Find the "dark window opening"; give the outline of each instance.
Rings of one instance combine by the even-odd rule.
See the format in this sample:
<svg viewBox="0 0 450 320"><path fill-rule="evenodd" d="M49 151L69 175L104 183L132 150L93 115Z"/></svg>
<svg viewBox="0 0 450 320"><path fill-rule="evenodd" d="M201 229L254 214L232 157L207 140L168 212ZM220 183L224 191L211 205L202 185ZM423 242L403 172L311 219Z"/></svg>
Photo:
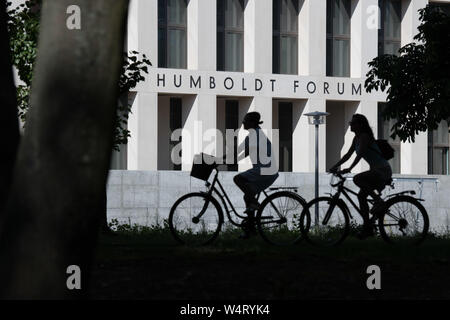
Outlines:
<svg viewBox="0 0 450 320"><path fill-rule="evenodd" d="M217 71L233 71L240 72L244 71L244 0L217 0Z"/></svg>
<svg viewBox="0 0 450 320"><path fill-rule="evenodd" d="M379 4L381 15L381 25L378 31L378 55L388 54L397 55L401 45L401 0L379 0Z"/></svg>
<svg viewBox="0 0 450 320"><path fill-rule="evenodd" d="M187 67L187 0L158 0L158 67L163 68L180 68L182 69Z"/></svg>
<svg viewBox="0 0 450 320"><path fill-rule="evenodd" d="M182 128L182 98L170 98L170 117L169 124L170 128L169 137L169 148L170 156L172 153L172 149L182 141L182 137L180 137L179 141L172 141L170 137L175 130ZM172 170L181 170L181 164L174 164L171 160L170 165L172 166ZM180 154L181 157L181 151Z"/></svg>
<svg viewBox="0 0 450 320"><path fill-rule="evenodd" d="M273 73L278 74L298 74L298 24L299 4L298 0L273 0L273 68Z"/></svg>
<svg viewBox="0 0 450 320"><path fill-rule="evenodd" d="M229 129L236 130L239 128L239 100L226 100L225 105L225 130ZM227 146L226 150L229 150L229 146L233 145L233 153L234 155L233 164L227 164L227 171L238 171L237 156L237 152L238 140L236 136L233 136L233 141L226 141ZM226 133L224 137L227 137Z"/></svg>
<svg viewBox="0 0 450 320"><path fill-rule="evenodd" d="M401 142L399 138L393 139L390 137L392 133L391 134L391 129L395 123L395 119L383 120L382 113L386 107L386 103L378 103L378 139L384 139L388 141L395 151L394 158L388 161L391 166L393 173L399 174L401 171Z"/></svg>
<svg viewBox="0 0 450 320"><path fill-rule="evenodd" d="M437 129L432 131L428 131L428 174L449 175L449 137L450 133L448 123L450 122L443 120L439 125Z"/></svg>
<svg viewBox="0 0 450 320"><path fill-rule="evenodd" d="M292 118L293 112L293 106L291 102L279 102L278 107L278 117L279 139L279 172L292 172L292 142L293 122Z"/></svg>

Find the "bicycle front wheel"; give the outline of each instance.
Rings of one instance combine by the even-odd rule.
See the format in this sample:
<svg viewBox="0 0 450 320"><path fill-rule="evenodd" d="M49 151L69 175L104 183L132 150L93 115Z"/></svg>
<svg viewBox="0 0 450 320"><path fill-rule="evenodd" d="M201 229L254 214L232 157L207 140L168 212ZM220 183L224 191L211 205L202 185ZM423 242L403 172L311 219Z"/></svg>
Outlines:
<svg viewBox="0 0 450 320"><path fill-rule="evenodd" d="M416 245L421 243L425 238L427 234L429 226L429 220L426 210L419 201L412 197L408 196L398 196L388 200L386 203L385 208L380 214L378 222L380 233L383 239L389 243L393 244Z"/></svg>
<svg viewBox="0 0 450 320"><path fill-rule="evenodd" d="M175 239L182 244L193 246L205 245L211 243L219 234L223 220L223 216L221 208L216 199L209 195L204 193L191 193L183 196L175 202L171 209L169 216L169 227L172 234Z"/></svg>
<svg viewBox="0 0 450 320"><path fill-rule="evenodd" d="M349 219L345 205L341 202L336 202L330 197L321 197L311 200L303 211L301 215L300 223L301 231L305 239L311 244L321 246L331 246L340 244L349 234Z"/></svg>
<svg viewBox="0 0 450 320"><path fill-rule="evenodd" d="M294 193L286 191L282 191L271 194L261 204L261 209L259 210L256 218L258 230L264 240L275 245L283 246L295 244L301 240L301 234L299 226L300 216L306 201L298 195Z"/></svg>

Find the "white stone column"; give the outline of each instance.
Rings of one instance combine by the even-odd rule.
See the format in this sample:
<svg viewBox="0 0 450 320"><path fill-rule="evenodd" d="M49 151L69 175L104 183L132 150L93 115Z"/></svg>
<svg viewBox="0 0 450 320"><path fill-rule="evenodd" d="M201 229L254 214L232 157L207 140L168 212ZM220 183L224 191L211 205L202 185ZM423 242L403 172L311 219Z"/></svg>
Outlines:
<svg viewBox="0 0 450 320"><path fill-rule="evenodd" d="M401 144L401 174L409 174L424 175L428 174L428 132L423 132L415 136L415 143L406 142Z"/></svg>
<svg viewBox="0 0 450 320"><path fill-rule="evenodd" d="M129 170L157 170L158 130L158 93L137 93L132 108L132 112L129 116L128 127L131 136L128 140L127 151L127 166ZM145 54L154 67L158 65L158 37L157 0L131 0L128 15L127 46L128 51L135 50L142 54Z"/></svg>
<svg viewBox="0 0 450 320"><path fill-rule="evenodd" d="M157 170L158 152L158 95L157 93L147 93L141 92L136 95L128 121L128 128L131 133L131 136L128 140L127 161L129 170Z"/></svg>
<svg viewBox="0 0 450 320"><path fill-rule="evenodd" d="M326 0L299 0L299 18L298 22L299 26L299 74L309 76L326 76ZM326 112L326 99L310 99L303 101L295 101L293 105L293 140L292 144L293 156L293 172L315 172L315 126L308 124L308 118L303 114L316 111ZM319 171L324 173L326 165L326 124L319 126Z"/></svg>
<svg viewBox="0 0 450 320"><path fill-rule="evenodd" d="M351 61L350 65L351 71L351 77L360 78L364 78L369 69L368 64L374 58L378 56L378 45L377 41L378 37L378 0L352 0L351 33Z"/></svg>
<svg viewBox="0 0 450 320"><path fill-rule="evenodd" d="M298 63L300 75L320 76L325 76L326 72L326 4L327 0L299 0L299 6L300 10L298 23L299 25L299 63Z"/></svg>
<svg viewBox="0 0 450 320"><path fill-rule="evenodd" d="M216 95L198 94L200 95L190 95L183 98L182 118L183 120L182 147L182 171L190 171L192 167L192 163L194 155L202 152L213 155L216 155L217 144L216 125L217 112L216 105Z"/></svg>
<svg viewBox="0 0 450 320"><path fill-rule="evenodd" d="M272 109L273 105L272 104L272 97L259 96L255 96L252 101L251 105L250 106L249 112L254 111L259 112L261 115L261 121L263 121L263 124L261 124L261 128L264 129L268 129L268 130L272 129L272 117L273 119Z"/></svg>
<svg viewBox="0 0 450 320"><path fill-rule="evenodd" d="M303 114L316 111L325 112L326 110L326 99L310 99L308 100L299 100L294 102L293 107L293 140L292 144L293 158L293 172L315 172L315 126L308 123L308 117ZM319 172L325 172L326 156L326 134L326 125L319 125Z"/></svg>
<svg viewBox="0 0 450 320"><path fill-rule="evenodd" d="M244 13L244 72L253 73L272 73L272 39L273 35L272 24L272 0L247 0Z"/></svg>
<svg viewBox="0 0 450 320"><path fill-rule="evenodd" d="M418 32L418 26L420 25L419 14L418 10L424 8L428 4L428 0L402 0L402 10L401 33L401 45L403 46L409 43L413 42L413 38Z"/></svg>
<svg viewBox="0 0 450 320"><path fill-rule="evenodd" d="M216 18L217 16L216 1L206 0L190 0L188 4L187 13L187 40L188 52L187 63L188 69L209 71L216 70L216 31L217 25Z"/></svg>
<svg viewBox="0 0 450 320"><path fill-rule="evenodd" d="M360 106L358 110L358 111L366 116L373 131L375 137L379 136L378 135L378 102L376 101L369 101L365 100L360 102Z"/></svg>
<svg viewBox="0 0 450 320"><path fill-rule="evenodd" d="M156 0L130 0L128 19L127 46L128 51L136 50L142 54L146 54L147 57L151 62L154 67L158 66L158 1Z"/></svg>
<svg viewBox="0 0 450 320"><path fill-rule="evenodd" d="M427 132L422 132L415 136L415 143L406 142L401 144L401 174L427 174L428 170L428 148ZM413 38L418 32L417 28L420 24L419 15L418 10L425 7L428 3L428 0L402 0L402 12L403 16L401 24L401 36L402 46L403 46L414 41Z"/></svg>

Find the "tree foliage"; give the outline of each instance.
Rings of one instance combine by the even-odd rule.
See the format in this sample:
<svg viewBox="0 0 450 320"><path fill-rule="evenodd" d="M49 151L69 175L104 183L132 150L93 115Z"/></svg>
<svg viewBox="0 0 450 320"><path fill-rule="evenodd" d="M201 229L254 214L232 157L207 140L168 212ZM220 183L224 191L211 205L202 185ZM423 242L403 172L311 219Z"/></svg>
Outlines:
<svg viewBox="0 0 450 320"><path fill-rule="evenodd" d="M9 9L7 13L8 20L7 22L10 39L10 45L13 65L16 67L19 77L23 83L17 85L17 99L19 116L23 123L25 122L29 104L29 96L32 79L33 69L34 63L36 59L37 48L37 44L39 32L40 10L36 9L41 3L41 0L31 0L25 2L14 8ZM11 6L11 2L7 2L8 8Z"/></svg>
<svg viewBox="0 0 450 320"><path fill-rule="evenodd" d="M139 59L139 52L135 51L131 51L128 55L124 53L124 60L119 81L119 88L120 96L126 99L129 91L137 86L138 83L145 80L143 73L148 74L148 66L151 66L151 62L147 58L145 54L142 54L142 59ZM113 145L114 150L119 151L119 146L122 144L126 144L130 136L130 132L127 128L128 117L131 112L131 106L127 101L124 103L119 103L118 107L117 118L115 119L114 147Z"/></svg>
<svg viewBox="0 0 450 320"><path fill-rule="evenodd" d="M16 67L19 77L23 83L17 85L16 89L17 100L20 119L25 126L27 113L30 105L29 104L34 63L35 64L40 22L42 0L28 0L16 7L8 9L8 30L10 37L10 44L12 56L12 63ZM145 54L140 54L136 51L132 51L128 54L124 52L124 58L122 70L119 83L119 90L121 97L121 101L126 100L129 91L136 87L138 83L145 80L144 73L148 74L148 67L152 64L147 58ZM130 132L127 128L128 115L131 111L131 106L126 102L124 103L119 103L117 117L115 121L114 132L114 140L113 149L119 152L119 145L127 143ZM9 8L12 2L8 2Z"/></svg>
<svg viewBox="0 0 450 320"><path fill-rule="evenodd" d="M428 6L419 11L421 24L418 28L418 33L414 38L415 42L403 46L399 51L399 55L382 55L372 60L368 65L372 68L367 74L365 85L366 91L379 90L387 92L387 103L382 115L385 120L393 119L397 120L391 129L393 139L397 136L403 141L414 141L415 135L423 131L436 129L442 120L447 120L450 116L450 61L447 57L450 53L450 17L443 12L432 7Z"/></svg>

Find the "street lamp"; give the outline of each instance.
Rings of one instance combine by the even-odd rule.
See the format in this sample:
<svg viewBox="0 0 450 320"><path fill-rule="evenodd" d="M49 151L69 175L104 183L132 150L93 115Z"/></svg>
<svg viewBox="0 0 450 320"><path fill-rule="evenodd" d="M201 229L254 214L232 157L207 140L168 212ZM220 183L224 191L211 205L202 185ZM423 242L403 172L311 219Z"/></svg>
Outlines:
<svg viewBox="0 0 450 320"><path fill-rule="evenodd" d="M319 187L318 170L319 144L318 133L319 125L325 123L326 116L327 116L331 113L325 112L320 112L317 111L313 112L304 114L308 117L308 123L315 126L315 198L318 198L319 194ZM319 218L318 209L318 204L316 201L315 208L315 223L317 226Z"/></svg>

